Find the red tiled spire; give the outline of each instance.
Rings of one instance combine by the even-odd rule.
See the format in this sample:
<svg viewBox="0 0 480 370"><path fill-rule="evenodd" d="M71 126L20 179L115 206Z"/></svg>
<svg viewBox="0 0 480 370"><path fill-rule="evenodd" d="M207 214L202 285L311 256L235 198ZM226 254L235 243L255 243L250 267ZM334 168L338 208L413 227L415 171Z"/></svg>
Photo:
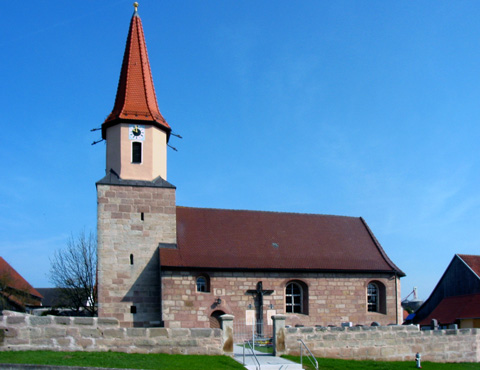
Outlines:
<svg viewBox="0 0 480 370"><path fill-rule="evenodd" d="M138 15L136 5L135 10L131 20L122 66L114 108L110 114L102 125L102 138L106 140L106 129L118 123L122 120L135 121L141 121L146 124L150 123L167 132L167 138L172 130L159 111L150 67L146 45L141 20Z"/></svg>

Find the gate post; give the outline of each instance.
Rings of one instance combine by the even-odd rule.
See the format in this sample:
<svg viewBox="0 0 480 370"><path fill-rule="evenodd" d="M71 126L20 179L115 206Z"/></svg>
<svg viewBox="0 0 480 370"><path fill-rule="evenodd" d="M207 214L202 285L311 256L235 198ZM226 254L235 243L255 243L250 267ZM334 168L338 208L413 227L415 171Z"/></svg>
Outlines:
<svg viewBox="0 0 480 370"><path fill-rule="evenodd" d="M286 316L278 314L272 316L273 324L273 355L278 356L285 352L285 324Z"/></svg>
<svg viewBox="0 0 480 370"><path fill-rule="evenodd" d="M222 325L222 333L223 351L226 353L233 353L234 348L233 325L234 315L225 314L218 317L221 319Z"/></svg>

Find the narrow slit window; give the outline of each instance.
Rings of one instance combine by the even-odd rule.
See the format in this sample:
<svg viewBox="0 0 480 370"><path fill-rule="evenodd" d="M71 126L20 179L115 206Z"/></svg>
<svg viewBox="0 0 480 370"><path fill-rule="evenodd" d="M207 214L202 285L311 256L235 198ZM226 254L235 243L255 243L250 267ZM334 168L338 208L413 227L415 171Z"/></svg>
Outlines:
<svg viewBox="0 0 480 370"><path fill-rule="evenodd" d="M138 163L136 164L142 163L142 143L140 142L132 142L132 163Z"/></svg>
<svg viewBox="0 0 480 370"><path fill-rule="evenodd" d="M144 221L144 214L145 213L141 212L141 221Z"/></svg>
<svg viewBox="0 0 480 370"><path fill-rule="evenodd" d="M132 254L130 254L130 265L133 265L134 263L134 255Z"/></svg>

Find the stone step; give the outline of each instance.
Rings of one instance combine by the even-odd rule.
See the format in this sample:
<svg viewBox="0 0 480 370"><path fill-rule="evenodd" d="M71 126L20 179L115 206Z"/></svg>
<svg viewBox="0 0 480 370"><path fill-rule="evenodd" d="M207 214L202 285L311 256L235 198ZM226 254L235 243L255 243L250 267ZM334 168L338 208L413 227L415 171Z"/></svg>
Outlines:
<svg viewBox="0 0 480 370"><path fill-rule="evenodd" d="M261 370L301 370L303 369L301 365L299 364L271 364L269 365L261 365ZM258 370L258 368L253 365L248 365L244 367L249 370Z"/></svg>

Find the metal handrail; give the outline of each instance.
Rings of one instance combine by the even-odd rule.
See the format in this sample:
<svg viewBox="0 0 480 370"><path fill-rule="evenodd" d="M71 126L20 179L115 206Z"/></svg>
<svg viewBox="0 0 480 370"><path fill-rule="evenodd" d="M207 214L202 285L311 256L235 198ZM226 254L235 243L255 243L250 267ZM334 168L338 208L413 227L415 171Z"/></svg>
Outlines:
<svg viewBox="0 0 480 370"><path fill-rule="evenodd" d="M245 353L246 343L249 346L252 353L257 364L257 365L255 365L257 370L261 370L261 366L260 363L257 358L254 349L251 345L249 341L245 341L244 343L243 350L243 365L245 365ZM258 365L258 367L256 366Z"/></svg>
<svg viewBox="0 0 480 370"><path fill-rule="evenodd" d="M307 357L315 368L317 370L318 370L318 363L314 355L303 341L302 339L298 339L298 340L301 344L300 345L301 361L301 365L303 368L303 346L307 350L309 354L308 357ZM313 357L313 362L312 360Z"/></svg>

